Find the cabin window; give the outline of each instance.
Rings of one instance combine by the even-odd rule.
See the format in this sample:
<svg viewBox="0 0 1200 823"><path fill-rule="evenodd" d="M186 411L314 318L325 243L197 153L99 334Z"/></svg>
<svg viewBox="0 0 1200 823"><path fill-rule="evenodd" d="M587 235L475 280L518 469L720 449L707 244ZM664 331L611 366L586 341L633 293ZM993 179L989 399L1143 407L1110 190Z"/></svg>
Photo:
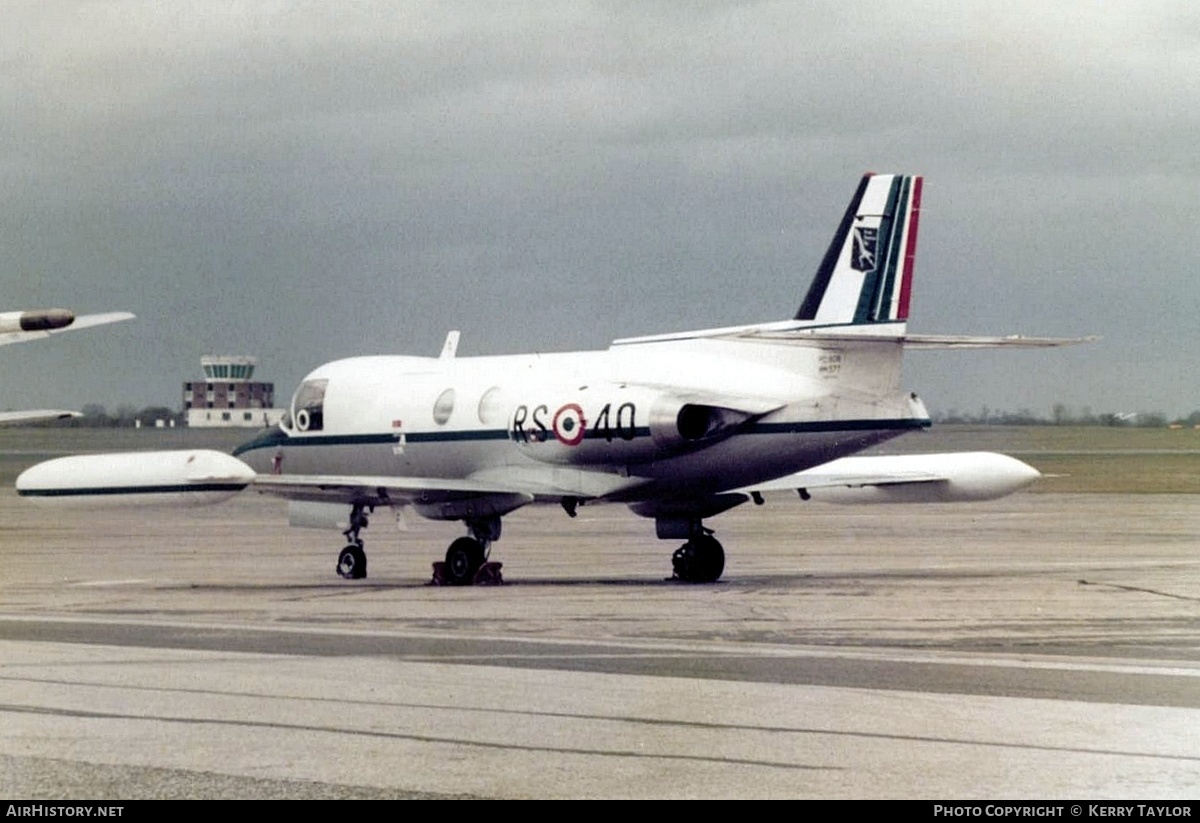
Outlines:
<svg viewBox="0 0 1200 823"><path fill-rule="evenodd" d="M435 402L433 409L433 417L435 422L439 425L445 425L453 412L456 394L454 388L449 388L442 392Z"/></svg>
<svg viewBox="0 0 1200 823"><path fill-rule="evenodd" d="M319 431L323 429L323 404L328 383L327 379L307 380L298 388L293 403L293 419L295 427L301 432L314 431Z"/></svg>
<svg viewBox="0 0 1200 823"><path fill-rule="evenodd" d="M493 386L486 391L480 400L478 408L478 415L480 422L486 425L498 425L502 423L506 416L502 407L501 390L499 386Z"/></svg>

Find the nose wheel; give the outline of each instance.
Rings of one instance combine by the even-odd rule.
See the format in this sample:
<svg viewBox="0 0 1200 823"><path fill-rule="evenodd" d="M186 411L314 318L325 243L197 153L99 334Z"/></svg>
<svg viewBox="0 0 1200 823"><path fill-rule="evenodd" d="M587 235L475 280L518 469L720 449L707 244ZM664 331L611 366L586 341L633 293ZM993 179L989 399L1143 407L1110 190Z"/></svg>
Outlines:
<svg viewBox="0 0 1200 823"><path fill-rule="evenodd" d="M336 567L337 574L346 579L361 579L366 577L367 571L367 559L362 544L352 544L347 546L340 552Z"/></svg>
<svg viewBox="0 0 1200 823"><path fill-rule="evenodd" d="M337 574L344 579L364 579L367 574L367 560L362 539L359 534L361 530L368 526L367 508L362 504L354 504L350 515L349 528L343 533L350 542L339 554L335 569Z"/></svg>

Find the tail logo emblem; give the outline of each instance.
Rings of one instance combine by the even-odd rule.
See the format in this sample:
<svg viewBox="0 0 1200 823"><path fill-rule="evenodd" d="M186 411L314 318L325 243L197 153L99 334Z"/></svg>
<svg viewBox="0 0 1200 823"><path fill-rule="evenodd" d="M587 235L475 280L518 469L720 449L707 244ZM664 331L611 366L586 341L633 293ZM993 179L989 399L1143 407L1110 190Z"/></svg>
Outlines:
<svg viewBox="0 0 1200 823"><path fill-rule="evenodd" d="M854 270L866 272L874 271L876 263L876 254L878 230L872 227L855 227L853 231L853 244L851 266Z"/></svg>

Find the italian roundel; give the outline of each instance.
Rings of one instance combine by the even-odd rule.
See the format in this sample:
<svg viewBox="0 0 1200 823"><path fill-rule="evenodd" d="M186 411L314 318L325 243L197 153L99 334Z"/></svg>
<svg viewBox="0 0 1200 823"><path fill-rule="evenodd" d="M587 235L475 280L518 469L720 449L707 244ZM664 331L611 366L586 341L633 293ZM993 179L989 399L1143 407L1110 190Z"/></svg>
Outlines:
<svg viewBox="0 0 1200 823"><path fill-rule="evenodd" d="M570 446L575 446L583 441L586 424L582 409L578 404L570 403L557 410L553 418L552 427L555 437L564 444Z"/></svg>

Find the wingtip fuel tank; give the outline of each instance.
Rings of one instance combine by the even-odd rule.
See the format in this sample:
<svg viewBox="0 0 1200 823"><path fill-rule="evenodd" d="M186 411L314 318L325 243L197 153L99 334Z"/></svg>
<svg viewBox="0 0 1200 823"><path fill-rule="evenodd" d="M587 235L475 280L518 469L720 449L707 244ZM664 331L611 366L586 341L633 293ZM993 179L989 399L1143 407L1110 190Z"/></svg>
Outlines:
<svg viewBox="0 0 1200 823"><path fill-rule="evenodd" d="M52 459L29 468L17 478L16 489L20 497L41 502L82 506L128 505L133 504L151 505L204 504L221 502L241 491L253 481L255 471L235 457L211 449L81 455Z"/></svg>
<svg viewBox="0 0 1200 823"><path fill-rule="evenodd" d="M807 489L809 496L816 501L843 504L983 502L1002 498L1030 485L1043 476L1037 469L1011 456L989 452L963 452L920 455L900 455L846 458L829 465L828 471L835 472L839 464L847 465L853 463L859 472L894 476L895 480L858 484L851 480L838 485ZM925 481L919 476L923 473L937 476L936 480ZM905 474L913 475L913 479L904 479Z"/></svg>

